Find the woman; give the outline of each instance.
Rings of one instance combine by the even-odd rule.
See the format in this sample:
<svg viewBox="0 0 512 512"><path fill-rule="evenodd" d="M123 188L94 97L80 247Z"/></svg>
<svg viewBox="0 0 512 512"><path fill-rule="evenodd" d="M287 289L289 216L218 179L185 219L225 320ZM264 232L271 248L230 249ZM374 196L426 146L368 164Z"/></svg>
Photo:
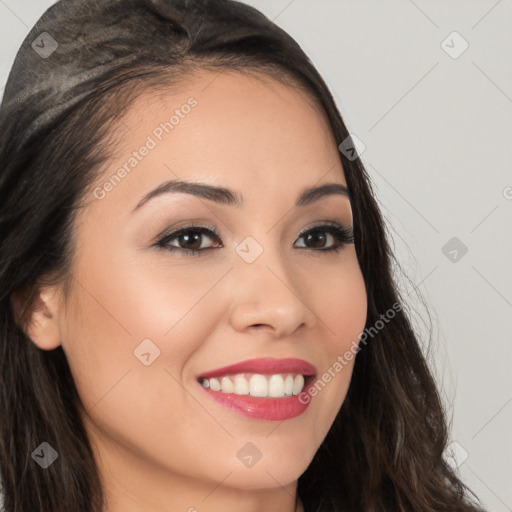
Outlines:
<svg viewBox="0 0 512 512"><path fill-rule="evenodd" d="M476 511L464 485L442 457L447 441L447 428L438 393L394 284L384 225L361 161L348 152L349 133L323 80L295 41L255 9L234 1L180 0L62 0L48 10L25 39L11 71L0 110L1 337L1 472L5 511L328 511Z"/></svg>

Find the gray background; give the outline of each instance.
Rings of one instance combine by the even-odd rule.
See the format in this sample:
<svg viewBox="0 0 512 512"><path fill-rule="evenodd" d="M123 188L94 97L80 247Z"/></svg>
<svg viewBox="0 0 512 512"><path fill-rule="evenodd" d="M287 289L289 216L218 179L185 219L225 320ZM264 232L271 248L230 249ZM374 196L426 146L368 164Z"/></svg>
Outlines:
<svg viewBox="0 0 512 512"><path fill-rule="evenodd" d="M451 1L403 0L383 1L329 0L246 0L291 34L310 57L330 87L348 127L366 146L361 155L372 179L400 264L409 279L396 275L412 309L414 324L427 342L429 337L428 314L419 297L423 297L433 320L429 356L439 382L452 426L450 460L488 509L497 512L512 511L512 380L510 376L512 316L511 226L512 208L512 69L511 0ZM0 92L3 88L18 46L38 18L53 2L45 0L0 0ZM446 243L454 237L458 239L443 250ZM464 255L461 243L468 248Z"/></svg>

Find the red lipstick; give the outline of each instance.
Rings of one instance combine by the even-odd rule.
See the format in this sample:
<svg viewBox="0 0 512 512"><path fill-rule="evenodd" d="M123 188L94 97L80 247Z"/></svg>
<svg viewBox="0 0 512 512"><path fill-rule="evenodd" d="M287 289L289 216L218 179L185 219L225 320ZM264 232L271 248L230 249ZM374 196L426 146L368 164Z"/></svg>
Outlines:
<svg viewBox="0 0 512 512"><path fill-rule="evenodd" d="M273 421L280 421L298 416L306 410L311 400L309 394L304 398L308 390L316 381L316 368L311 364L301 359L289 358L285 359L265 358L258 358L244 361L231 365L204 372L197 376L197 381L205 393L219 404L235 412L251 418ZM205 379L228 376L240 375L241 374L251 375L255 374L266 375L280 374L287 375L291 374L302 375L305 383L301 392L297 395L278 397L258 397L247 394L228 393L218 390L214 390L204 386L200 383Z"/></svg>
<svg viewBox="0 0 512 512"><path fill-rule="evenodd" d="M311 364L303 360L294 358L281 359L269 358L259 358L242 361L238 363L198 374L198 378L210 378L227 375L232 375L240 373L278 374L281 373L294 373L301 374L305 376L311 376L316 374L316 368Z"/></svg>

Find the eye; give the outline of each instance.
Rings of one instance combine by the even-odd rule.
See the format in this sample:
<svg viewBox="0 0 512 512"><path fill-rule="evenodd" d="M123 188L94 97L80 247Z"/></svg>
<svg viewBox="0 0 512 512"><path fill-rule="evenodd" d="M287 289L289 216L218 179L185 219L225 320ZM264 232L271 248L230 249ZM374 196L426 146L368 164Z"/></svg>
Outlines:
<svg viewBox="0 0 512 512"><path fill-rule="evenodd" d="M214 247L206 247L202 246L202 238L206 235L213 235L208 238L215 238L220 241L220 236L213 226L185 226L175 231L165 235L155 244L159 247L164 248L170 251L175 251L182 252L188 255L196 255L209 249ZM178 243L178 248L169 243L176 239Z"/></svg>
<svg viewBox="0 0 512 512"><path fill-rule="evenodd" d="M305 242L313 244L314 248L307 246L304 248L317 252L339 252L345 245L354 243L353 231L352 228L346 228L334 223L327 223L309 229L303 232L299 235L299 239L304 238ZM318 248L319 245L322 246L329 240L329 237L336 241L336 245L325 248Z"/></svg>
<svg viewBox="0 0 512 512"><path fill-rule="evenodd" d="M162 236L154 245L169 251L176 252L180 252L188 256L194 256L211 249L223 247L220 239L220 235L214 227L210 226L186 226ZM307 229L299 235L299 239L304 239L304 243L313 245L295 246L314 252L328 252L341 250L345 245L353 243L354 241L352 228L347 228L331 222ZM220 245L206 247L203 245L204 237L220 242ZM323 248L331 239L335 241L335 245ZM170 243L176 240L176 244Z"/></svg>

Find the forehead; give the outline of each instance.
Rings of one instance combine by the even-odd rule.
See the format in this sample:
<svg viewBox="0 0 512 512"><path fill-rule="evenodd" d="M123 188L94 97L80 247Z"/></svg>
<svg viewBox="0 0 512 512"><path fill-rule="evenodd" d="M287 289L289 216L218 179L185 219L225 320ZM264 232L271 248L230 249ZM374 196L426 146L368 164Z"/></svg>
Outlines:
<svg viewBox="0 0 512 512"><path fill-rule="evenodd" d="M188 179L249 191L255 188L275 195L281 193L284 185L295 195L294 186L298 189L314 185L325 176L326 180L346 183L334 136L326 119L314 100L301 90L264 76L254 77L232 71L218 73L199 71L188 76L177 85L147 90L140 94L127 110L119 127L119 142L103 180L114 170L122 166L129 170L129 185L123 187L129 196L131 189L141 192L163 181L175 178ZM125 165L131 160L133 170ZM137 154L145 146L144 155Z"/></svg>
<svg viewBox="0 0 512 512"><path fill-rule="evenodd" d="M296 86L284 84L266 76L253 72L249 75L230 70L215 72L197 70L173 86L149 89L141 94L127 110L123 120L134 136L153 132L159 125L171 121L172 129L162 135L164 144L172 145L174 141L180 141L176 146L200 149L213 143L218 147L235 151L238 146L246 149L259 143L267 143L269 148L283 147L290 139L300 143L302 148L336 145L328 123L316 101ZM187 104L192 97L198 104L188 109ZM237 145L230 143L236 139ZM129 143L129 137L124 140ZM124 149L131 149L125 145Z"/></svg>

